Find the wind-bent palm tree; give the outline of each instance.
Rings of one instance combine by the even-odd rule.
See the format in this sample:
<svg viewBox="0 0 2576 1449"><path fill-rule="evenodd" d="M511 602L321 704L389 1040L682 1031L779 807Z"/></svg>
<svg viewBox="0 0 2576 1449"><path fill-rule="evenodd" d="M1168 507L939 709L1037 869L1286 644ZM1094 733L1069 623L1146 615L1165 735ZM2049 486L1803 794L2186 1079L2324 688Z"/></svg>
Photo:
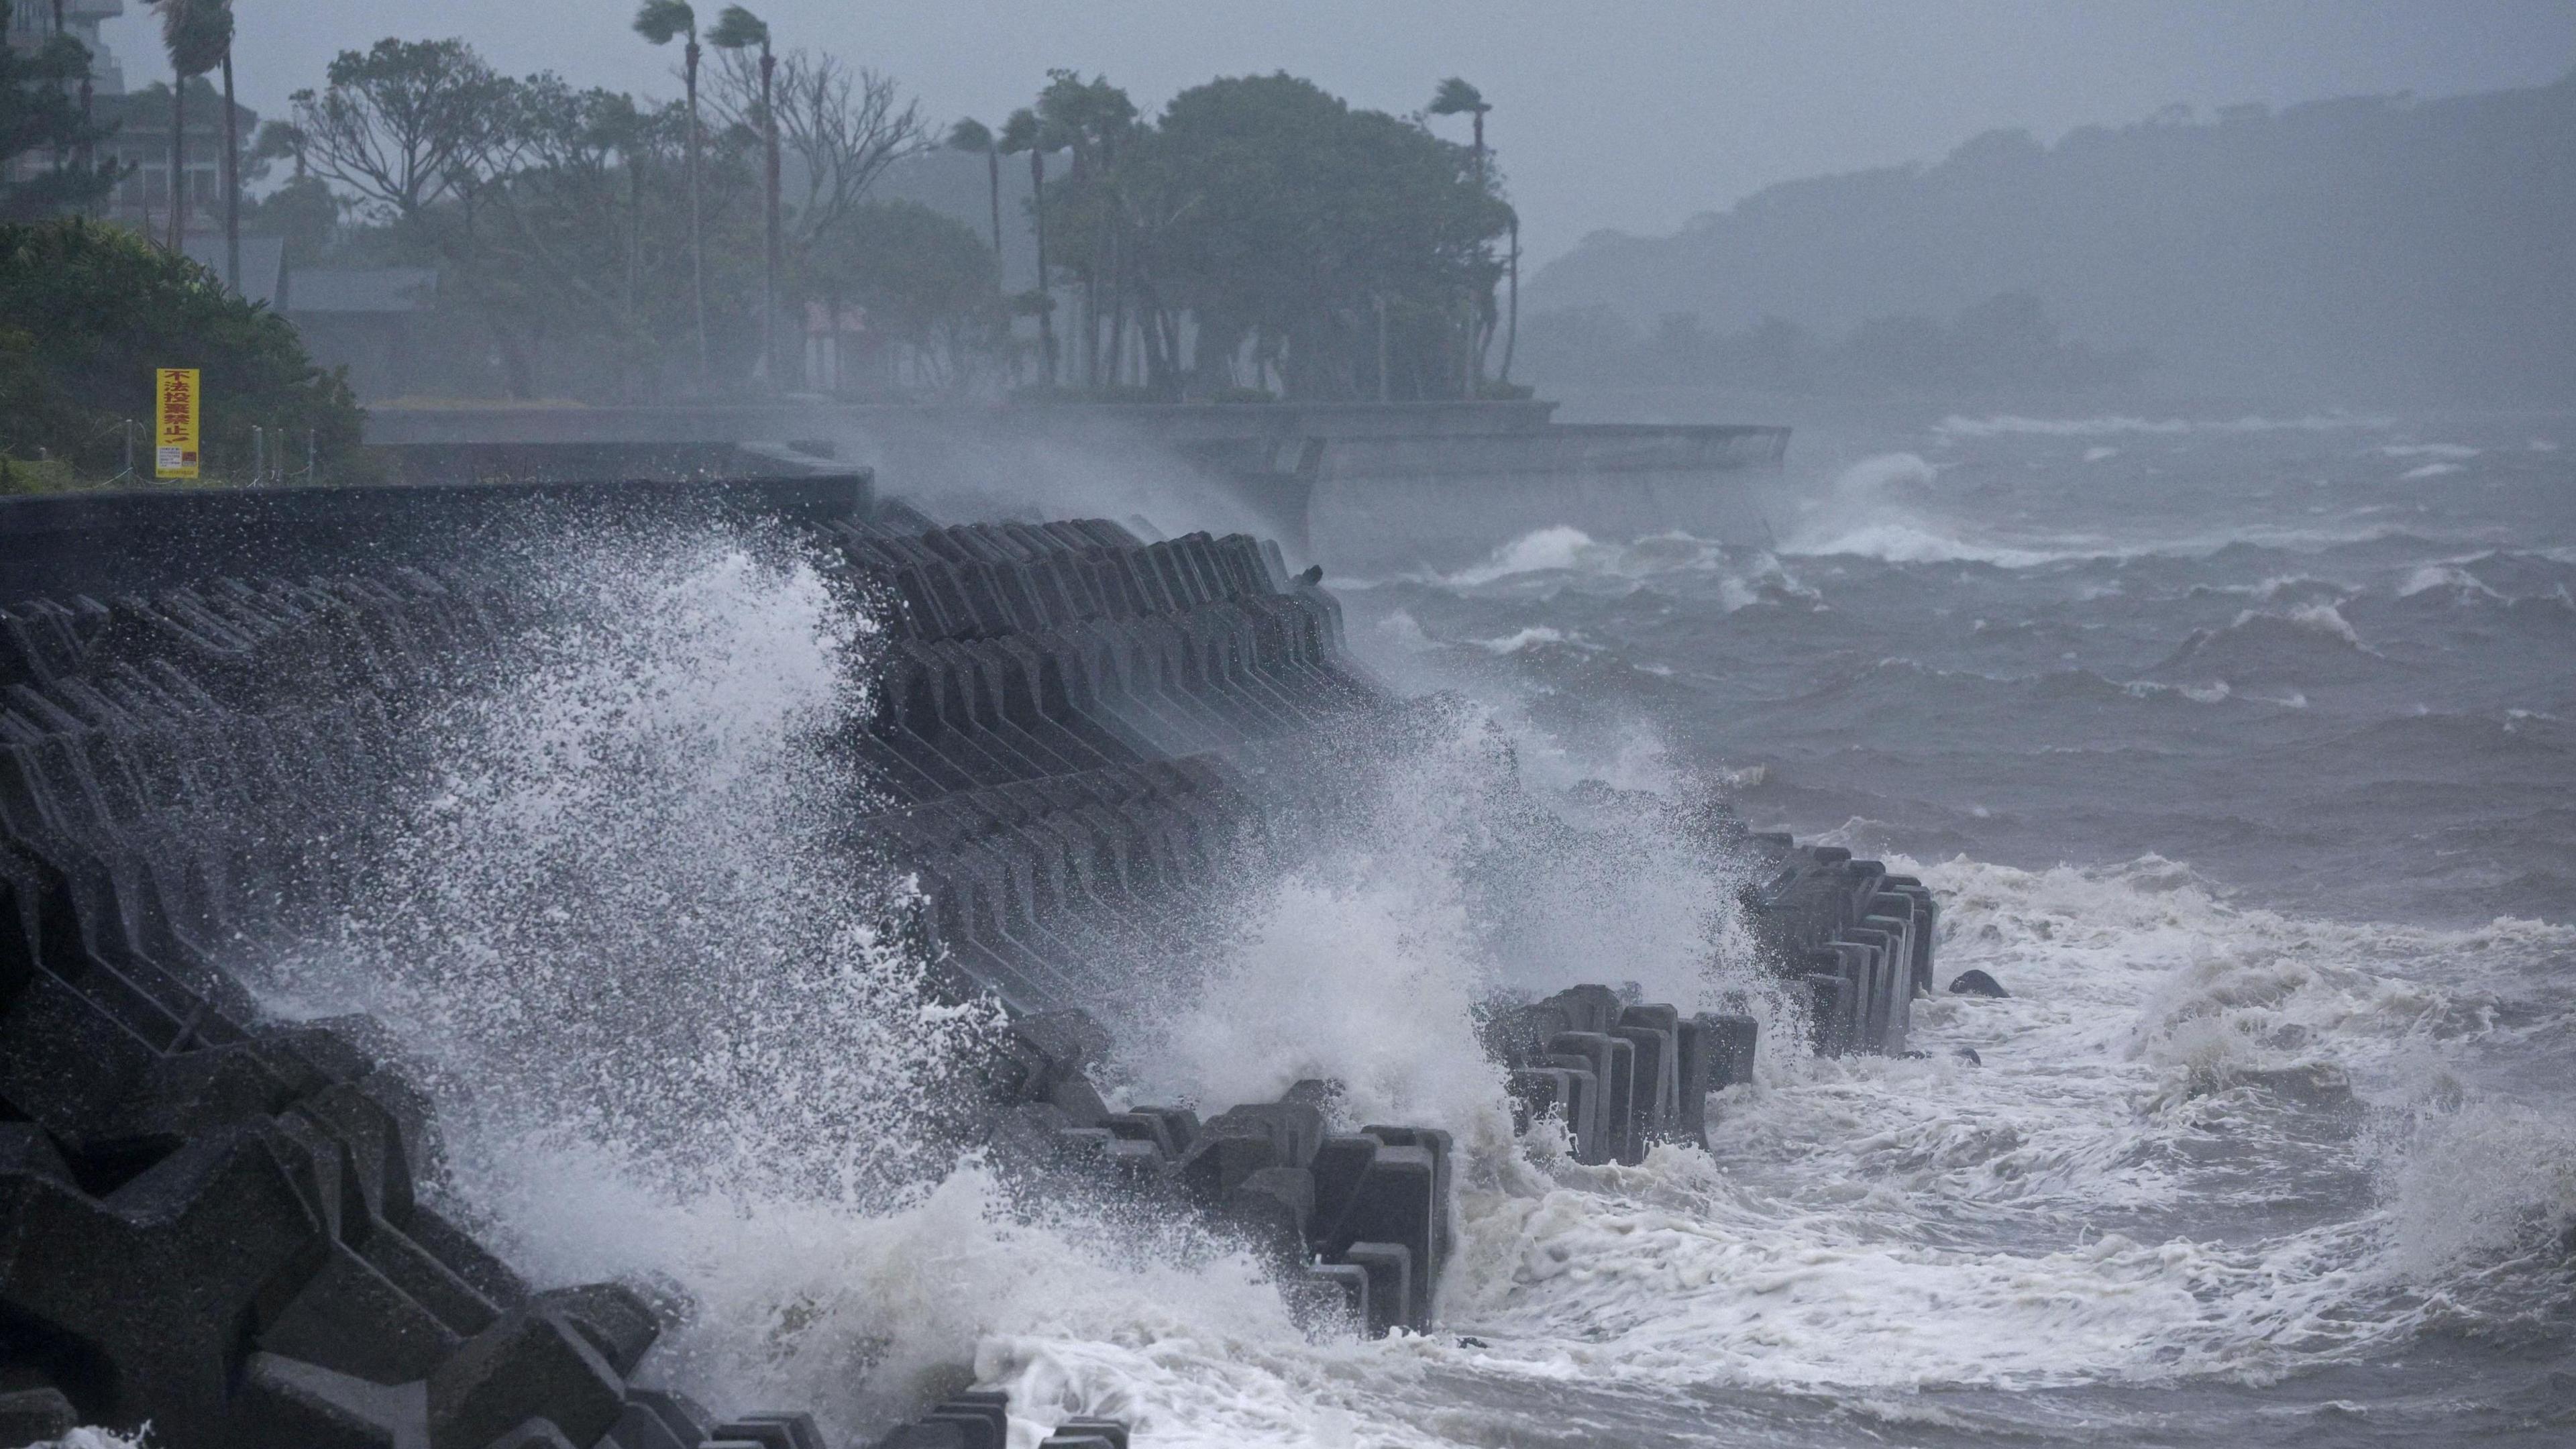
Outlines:
<svg viewBox="0 0 2576 1449"><path fill-rule="evenodd" d="M1483 100L1477 88L1462 78L1453 76L1440 82L1428 110L1433 115L1469 114L1472 119L1475 181L1480 192L1487 190L1487 154L1484 131L1486 114L1492 107ZM1474 335L1475 327L1470 320L1464 389L1468 400L1474 400L1481 377L1481 346ZM1512 268L1512 313L1517 314L1517 265Z"/></svg>
<svg viewBox="0 0 2576 1449"><path fill-rule="evenodd" d="M699 381L702 389L708 377L709 361L706 323L701 208L698 76L702 52L693 9L683 0L644 0L632 25L637 33L657 47L685 34L684 73L688 115L687 158L687 187L689 195L691 266Z"/></svg>
<svg viewBox="0 0 2576 1449"><path fill-rule="evenodd" d="M1480 91L1462 78L1452 77L1440 82L1428 111L1431 115L1442 115L1471 114L1473 125L1473 152L1477 179L1480 186L1485 182L1486 150L1484 131L1484 116L1493 108L1482 100Z"/></svg>
<svg viewBox="0 0 2576 1449"><path fill-rule="evenodd" d="M221 63L230 46L232 22L229 0L160 0L163 42L174 70L171 169L171 213L168 230L168 247L175 252L183 247L185 211L185 92L187 79L205 74Z"/></svg>
<svg viewBox="0 0 2576 1449"><path fill-rule="evenodd" d="M240 199L239 168L240 145L235 94L232 20L229 0L219 0L225 14L223 54L220 62L223 85L224 126L224 150L221 180L225 193L226 283L237 294L241 294L239 210Z"/></svg>
<svg viewBox="0 0 2576 1449"><path fill-rule="evenodd" d="M1048 283L1044 197L1046 136L1034 110L1022 107L1009 117L998 141L998 151L1015 154L1026 150L1030 158L1033 191L1031 205L1036 254L1037 281L1036 298L1047 387L1052 388L1056 383L1058 351L1051 320L1052 306Z"/></svg>
<svg viewBox="0 0 2576 1449"><path fill-rule="evenodd" d="M780 156L779 131L773 97L774 58L767 25L740 4L727 6L706 39L711 45L734 51L757 45L760 51L761 113L765 147L765 252L762 369L774 384L784 375L778 358L776 334L779 274L781 267Z"/></svg>
<svg viewBox="0 0 2576 1449"><path fill-rule="evenodd" d="M999 142L993 132L980 121L970 118L957 121L948 133L947 144L955 150L983 154L987 158L992 241L998 277L1002 250L1001 215L999 200Z"/></svg>

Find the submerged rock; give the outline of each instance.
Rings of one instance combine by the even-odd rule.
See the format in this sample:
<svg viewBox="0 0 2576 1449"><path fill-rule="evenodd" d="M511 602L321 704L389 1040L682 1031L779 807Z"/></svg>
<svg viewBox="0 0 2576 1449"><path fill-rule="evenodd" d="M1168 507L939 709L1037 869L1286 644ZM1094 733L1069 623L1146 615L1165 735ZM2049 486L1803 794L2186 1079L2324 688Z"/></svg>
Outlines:
<svg viewBox="0 0 2576 1449"><path fill-rule="evenodd" d="M1954 978L1948 990L1953 994L1982 996L1992 998L2007 998L2010 994L1989 974L1981 970L1971 969Z"/></svg>

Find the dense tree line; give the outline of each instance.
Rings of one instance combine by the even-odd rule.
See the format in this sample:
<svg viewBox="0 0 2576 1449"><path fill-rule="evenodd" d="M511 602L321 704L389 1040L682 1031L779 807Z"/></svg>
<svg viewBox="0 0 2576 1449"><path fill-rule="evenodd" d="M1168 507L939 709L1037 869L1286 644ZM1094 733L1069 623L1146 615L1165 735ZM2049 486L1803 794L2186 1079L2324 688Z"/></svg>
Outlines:
<svg viewBox="0 0 2576 1449"><path fill-rule="evenodd" d="M1065 169L1039 188L1036 208L1051 268L1070 281L1074 305L1067 341L1056 375L1065 386L1130 387L1157 398L1279 392L1303 398L1459 397L1483 386L1497 321L1496 288L1505 264L1494 250L1513 222L1481 147L1463 147L1432 134L1422 121L1353 108L1309 82L1282 74L1220 79L1183 91L1149 121L1116 86L1057 71L1032 107L1013 116L993 143L1003 152L1065 156Z"/></svg>
<svg viewBox="0 0 2576 1449"><path fill-rule="evenodd" d="M1184 91L1151 116L1108 80L1060 71L996 130L969 121L936 133L891 79L816 50L774 48L768 28L739 4L704 19L686 0L644 0L633 24L642 40L677 51L684 94L670 102L497 71L464 40L388 40L342 55L247 147L226 141L225 223L284 236L290 268L412 266L435 270L434 302L411 336L413 377L436 391L631 400L823 388L847 359L806 349L808 327L880 360L911 390L1143 398L1448 398L1507 388L1516 321L1515 220L1484 139L1487 104L1464 80L1444 81L1426 112L1405 118L1355 107L1287 74L1222 78ZM72 48L15 58L0 123L18 150L47 145L67 159L4 202L29 215L91 202L115 178L74 163L92 136L60 92L80 64ZM943 145L982 153L992 188L989 229L871 193L886 171ZM173 72L174 137L202 75L232 67L226 0L158 0ZM999 257L1006 224L1034 231L1040 285L1008 296ZM1025 158L1035 182L1020 216L1003 215L1003 158ZM1472 117L1472 145L1434 134L1433 116ZM253 200L245 194L279 165L292 172Z"/></svg>
<svg viewBox="0 0 2576 1449"><path fill-rule="evenodd" d="M889 79L818 52L770 53L767 32L736 7L702 37L687 6L651 0L637 24L648 40L684 42L686 99L662 105L541 75L501 76L463 41L388 41L336 58L322 87L297 94L293 123L262 138L261 156L294 160L297 178L261 204L318 220L329 197L348 209L333 255L436 265L446 323L483 341L507 391L626 397L812 387L801 340L808 319L864 314L870 344L899 349L912 389L1116 397L1455 397L1490 388L1509 211L1487 152L1436 137L1422 120L1358 109L1288 75L1220 79L1184 92L1151 119L1109 81L1060 72L997 132L970 123L936 135ZM999 242L1001 157L1025 155L1041 180L1021 224L1038 229L1048 286L1005 296L995 247L973 226L914 205L870 198L881 175L941 141L986 152Z"/></svg>
<svg viewBox="0 0 2576 1449"><path fill-rule="evenodd" d="M928 142L917 105L902 101L892 81L825 55L791 50L763 77L757 62L729 53L706 76L705 105L660 104L542 74L517 79L496 73L465 41L388 41L335 58L323 87L296 93L294 120L267 143L295 160L300 185L347 208L334 253L342 259L430 264L439 269L441 306L483 340L510 393L529 397L544 387L623 399L794 382L796 359L773 339L772 305L797 312L782 329L801 333L801 311L774 302L767 276L765 141L773 124L797 178L780 205L786 302L897 292L941 295L944 324L1001 312L997 285L961 293L949 275L961 269L991 279L994 270L973 230L951 222L939 230L921 288L903 270L923 260L918 247L873 254L853 238L891 225L865 194L882 170Z"/></svg>

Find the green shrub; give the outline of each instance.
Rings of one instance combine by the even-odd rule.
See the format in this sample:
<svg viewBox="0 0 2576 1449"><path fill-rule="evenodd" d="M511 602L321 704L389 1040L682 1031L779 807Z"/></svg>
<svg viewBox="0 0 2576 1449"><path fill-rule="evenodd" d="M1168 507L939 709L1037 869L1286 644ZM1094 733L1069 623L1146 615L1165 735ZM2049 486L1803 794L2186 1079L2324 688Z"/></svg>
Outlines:
<svg viewBox="0 0 2576 1449"><path fill-rule="evenodd" d="M98 477L123 467L122 419L136 420L138 469L148 474L157 368L192 367L201 370L201 451L213 473L249 470L253 427L284 431L299 462L308 429L324 475L346 482L373 477L361 451L364 417L342 372L317 369L290 323L228 291L212 272L121 227L78 216L0 227L0 379L0 448L22 460L49 456Z"/></svg>

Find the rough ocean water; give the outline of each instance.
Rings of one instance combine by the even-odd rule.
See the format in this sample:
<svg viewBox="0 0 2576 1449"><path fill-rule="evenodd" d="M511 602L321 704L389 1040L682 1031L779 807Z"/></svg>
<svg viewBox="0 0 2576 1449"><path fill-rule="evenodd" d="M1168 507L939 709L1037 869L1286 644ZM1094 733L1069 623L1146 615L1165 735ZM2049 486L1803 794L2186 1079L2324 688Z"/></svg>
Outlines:
<svg viewBox="0 0 2576 1449"><path fill-rule="evenodd" d="M358 908L253 976L281 1010L380 1012L419 1056L447 1123L450 1205L549 1281L631 1276L689 1305L655 1363L719 1410L813 1405L843 1434L974 1379L1036 1410L1121 1417L1147 1446L2565 1443L2576 1431L2576 1071L2576 431L2571 417L2219 416L1887 420L1799 436L1791 471L1815 484L1768 550L1543 529L1452 575L1338 580L1355 651L1396 685L1458 701L1370 780L1371 812L1281 880L1249 886L1113 1067L1115 1096L1224 1105L1332 1076L1351 1119L1433 1122L1459 1134L1464 1220L1437 1333L1374 1343L1305 1334L1250 1255L1221 1239L1078 1202L1033 1209L977 1160L943 1158L933 1110L941 1072L989 1023L913 1005L896 876L850 870L825 804L850 790L822 746L872 628L793 554L722 538L548 561L558 606L518 660L421 732L418 782ZM2014 995L1920 1002L1911 1060L1807 1058L1748 964L1729 872L1657 808L1720 788L1754 821L1885 857L1942 897L1941 978L1983 967ZM1576 1166L1545 1138L1513 1144L1499 1071L1478 1054L1469 1012L1490 990L1630 979L1688 1011L1748 990L1768 1019L1759 1079L1715 1100L1709 1152L1665 1146L1636 1168ZM1616 829L1614 853L1533 827L1531 815Z"/></svg>

